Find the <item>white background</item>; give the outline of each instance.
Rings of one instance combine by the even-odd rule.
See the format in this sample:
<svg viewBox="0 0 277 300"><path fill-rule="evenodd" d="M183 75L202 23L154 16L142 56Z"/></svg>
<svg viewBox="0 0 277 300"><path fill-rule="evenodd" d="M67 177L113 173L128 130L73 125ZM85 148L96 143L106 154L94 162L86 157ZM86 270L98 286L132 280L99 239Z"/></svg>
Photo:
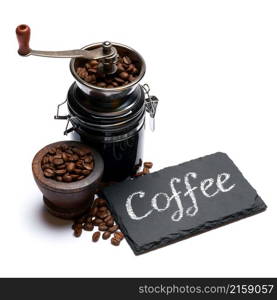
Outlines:
<svg viewBox="0 0 277 300"><path fill-rule="evenodd" d="M277 98L277 1L222 1L173 1L126 1L120 0L90 1L18 1L8 0L0 3L1 45L1 115L0 119L1 137L0 264L0 276L89 276L93 277L178 276L182 277L219 276L277 276L276 260L277 200L276 184L277 148L276 104ZM15 28L19 23L28 23L32 29L31 46L35 49L72 49L94 42L109 40L129 45L141 53L146 60L147 73L143 81L149 83L153 92L160 100L157 116L156 133L151 133L148 125L144 159L153 161L155 170L218 151L227 152L268 205L268 210L263 213L141 256L136 257L125 241L117 248L102 240L94 245L91 241L91 232L86 232L78 239L73 237L69 222L52 217L43 209L42 197L33 180L31 170L31 162L35 153L46 144L64 139L63 132L66 122L53 120L57 104L64 100L68 89L73 80L69 72L69 59L52 59L33 57L23 58L18 56Z"/></svg>

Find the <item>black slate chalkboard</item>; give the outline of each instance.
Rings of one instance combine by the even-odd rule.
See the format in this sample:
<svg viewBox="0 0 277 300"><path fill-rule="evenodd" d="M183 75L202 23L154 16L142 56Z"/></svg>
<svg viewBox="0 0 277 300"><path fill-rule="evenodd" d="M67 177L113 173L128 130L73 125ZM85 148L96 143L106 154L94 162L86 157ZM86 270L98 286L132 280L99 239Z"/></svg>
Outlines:
<svg viewBox="0 0 277 300"><path fill-rule="evenodd" d="M266 205L227 155L219 152L198 159L163 169L157 172L134 179L129 179L105 188L102 195L108 202L111 210L121 230L135 254L140 254L168 244L206 231L266 210Z"/></svg>

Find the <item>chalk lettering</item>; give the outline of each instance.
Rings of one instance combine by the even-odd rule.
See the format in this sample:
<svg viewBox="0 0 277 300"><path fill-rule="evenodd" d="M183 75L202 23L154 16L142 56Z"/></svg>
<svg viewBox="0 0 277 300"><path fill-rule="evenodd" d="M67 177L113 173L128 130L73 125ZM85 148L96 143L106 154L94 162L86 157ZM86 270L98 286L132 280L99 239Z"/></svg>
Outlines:
<svg viewBox="0 0 277 300"><path fill-rule="evenodd" d="M183 218L184 214L184 207L180 196L182 193L181 191L177 191L174 185L176 183L180 183L182 179L174 177L175 178L171 178L169 185L172 194L170 195L165 192L160 192L155 194L152 198L150 204L152 208L145 213L145 214L141 216L137 216L133 209L132 200L137 196L140 198L145 198L145 192L141 191L136 192L128 196L126 203L126 208L127 212L131 219L136 220L141 220L147 217L155 210L160 213L164 212L170 207L172 200L175 200L177 206L177 210L173 213L171 217L172 221L178 222ZM208 193L208 189L209 189L213 186L215 182L213 178L209 178L205 179L200 182L200 189L203 195L207 198L211 198L215 196L220 192L226 193L233 189L237 184L233 184L228 187L224 186L230 178L230 174L226 173L222 173L217 175L216 185L217 189L212 193ZM190 182L190 178L197 179L198 175L194 172L188 172L184 177L184 183L186 190L183 194L185 199L187 196L191 199L192 205L186 209L186 216L193 217L197 214L199 210L197 201L196 196L194 191L198 189L197 185L192 187ZM164 207L160 207L158 204L158 199L162 197L166 200Z"/></svg>
<svg viewBox="0 0 277 300"><path fill-rule="evenodd" d="M228 192L229 191L235 187L235 184L232 185L228 188L224 188L223 185L230 177L230 174L226 173L221 173L223 174L219 174L217 178L217 185L220 190L220 191L224 192ZM221 179L224 175L225 178L223 180Z"/></svg>
<svg viewBox="0 0 277 300"><path fill-rule="evenodd" d="M202 192L206 197L211 198L209 197L214 197L220 190L221 189L217 189L214 193L210 194L208 194L207 190L213 185L214 181L214 179L213 178L210 178L203 180L201 183L200 187Z"/></svg>
<svg viewBox="0 0 277 300"><path fill-rule="evenodd" d="M130 195L127 199L126 204L126 208L129 215L132 219L136 220L140 220L144 218L145 218L152 213L152 210L148 211L145 215L138 217L134 212L132 206L132 200L135 195L139 195L140 198L143 198L145 195L145 193L141 191L139 191Z"/></svg>
<svg viewBox="0 0 277 300"><path fill-rule="evenodd" d="M197 178L197 174L193 172L190 172L186 174L184 178L185 184L187 191L184 195L185 197L188 195L190 196L192 201L193 205L186 210L186 215L191 216L195 216L195 215L198 211L198 207L194 192L193 191L198 188L196 187L191 188L191 186L189 182L189 176L193 177L195 179Z"/></svg>

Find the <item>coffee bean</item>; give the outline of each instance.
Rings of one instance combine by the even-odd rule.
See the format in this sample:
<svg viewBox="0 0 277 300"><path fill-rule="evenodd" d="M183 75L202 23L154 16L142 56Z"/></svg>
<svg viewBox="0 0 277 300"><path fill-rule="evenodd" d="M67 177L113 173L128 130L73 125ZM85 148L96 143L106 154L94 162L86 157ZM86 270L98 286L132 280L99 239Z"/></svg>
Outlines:
<svg viewBox="0 0 277 300"><path fill-rule="evenodd" d="M153 167L153 163L151 162L144 162L144 167L145 167L149 169L151 169Z"/></svg>
<svg viewBox="0 0 277 300"><path fill-rule="evenodd" d="M82 174L85 175L89 175L90 173L90 171L88 170L82 170Z"/></svg>
<svg viewBox="0 0 277 300"><path fill-rule="evenodd" d="M105 225L105 223L101 223L98 227L98 228L100 231L104 231L108 230L108 226Z"/></svg>
<svg viewBox="0 0 277 300"><path fill-rule="evenodd" d="M125 82L124 80L118 77L116 77L114 78L116 82L121 83L121 84Z"/></svg>
<svg viewBox="0 0 277 300"><path fill-rule="evenodd" d="M124 239L124 236L122 232L115 232L114 234L114 238L115 238L120 241Z"/></svg>
<svg viewBox="0 0 277 300"><path fill-rule="evenodd" d="M99 82L95 84L99 87L102 87L103 88L107 86L108 85L104 82Z"/></svg>
<svg viewBox="0 0 277 300"><path fill-rule="evenodd" d="M67 153L68 154L73 154L73 152L70 148L64 151Z"/></svg>
<svg viewBox="0 0 277 300"><path fill-rule="evenodd" d="M54 159L61 159L62 158L62 154L60 153L61 154L56 154L54 157ZM58 149L56 150L58 151ZM57 153L58 153L59 152L57 152Z"/></svg>
<svg viewBox="0 0 277 300"><path fill-rule="evenodd" d="M56 180L60 182L62 182L63 181L62 176L56 176Z"/></svg>
<svg viewBox="0 0 277 300"><path fill-rule="evenodd" d="M97 242L99 240L100 236L101 233L99 231L95 232L92 236L92 240L93 242Z"/></svg>
<svg viewBox="0 0 277 300"><path fill-rule="evenodd" d="M44 156L43 160L42 161L43 164L47 164L49 161L49 160L48 156Z"/></svg>
<svg viewBox="0 0 277 300"><path fill-rule="evenodd" d="M58 169L66 169L66 165L64 164L56 166L55 165L56 169L60 170Z"/></svg>
<svg viewBox="0 0 277 300"><path fill-rule="evenodd" d="M97 66L98 65L98 61L96 60L90 60L89 63L91 66Z"/></svg>
<svg viewBox="0 0 277 300"><path fill-rule="evenodd" d="M92 162L91 164L85 164L83 165L85 169L91 171L93 168Z"/></svg>
<svg viewBox="0 0 277 300"><path fill-rule="evenodd" d="M114 221L112 217L111 219L109 219L106 223L106 224L108 227L112 227L114 225Z"/></svg>
<svg viewBox="0 0 277 300"><path fill-rule="evenodd" d="M111 234L111 233L107 231L103 233L102 236L103 239L106 240L110 238Z"/></svg>
<svg viewBox="0 0 277 300"><path fill-rule="evenodd" d="M82 224L78 223L74 223L72 226L72 228L73 230L78 229L82 229Z"/></svg>
<svg viewBox="0 0 277 300"><path fill-rule="evenodd" d="M49 154L51 155L55 155L56 153L56 149L54 148L50 148L48 151Z"/></svg>
<svg viewBox="0 0 277 300"><path fill-rule="evenodd" d="M101 198L98 198L95 200L97 204L97 206L101 207L102 206L106 206L107 204L106 200Z"/></svg>
<svg viewBox="0 0 277 300"><path fill-rule="evenodd" d="M93 156L87 156L86 158L85 156L84 162L87 163L91 163L93 158L91 157Z"/></svg>
<svg viewBox="0 0 277 300"><path fill-rule="evenodd" d="M78 176L77 180L81 180L85 178L85 176Z"/></svg>
<svg viewBox="0 0 277 300"><path fill-rule="evenodd" d="M105 219L108 215L109 217L109 213L107 211L101 212L98 211L96 215L98 218Z"/></svg>
<svg viewBox="0 0 277 300"><path fill-rule="evenodd" d="M113 81L112 84L114 87L118 87L120 85L115 81Z"/></svg>
<svg viewBox="0 0 277 300"><path fill-rule="evenodd" d="M108 216L104 219L105 224L106 223L111 220L113 223L114 221L114 220L112 216L110 215Z"/></svg>
<svg viewBox="0 0 277 300"><path fill-rule="evenodd" d="M115 225L113 226L108 229L108 231L112 233L118 230L118 225Z"/></svg>
<svg viewBox="0 0 277 300"><path fill-rule="evenodd" d="M56 165L60 165L64 163L63 159L59 158L55 158L53 161L54 164Z"/></svg>
<svg viewBox="0 0 277 300"><path fill-rule="evenodd" d="M67 172L66 169L59 169L55 171L56 175L63 175Z"/></svg>
<svg viewBox="0 0 277 300"><path fill-rule="evenodd" d="M107 211L107 207L106 206L103 206L99 207L98 211L102 212L106 212Z"/></svg>
<svg viewBox="0 0 277 300"><path fill-rule="evenodd" d="M41 166L42 170L48 169L46 168L51 168L51 165L48 163L44 164L42 164L42 168Z"/></svg>
<svg viewBox="0 0 277 300"><path fill-rule="evenodd" d="M82 233L82 228L76 228L75 227L74 232L75 237L80 237Z"/></svg>
<svg viewBox="0 0 277 300"><path fill-rule="evenodd" d="M72 182L72 177L70 175L66 174L62 177L63 179L63 181L68 182Z"/></svg>
<svg viewBox="0 0 277 300"><path fill-rule="evenodd" d="M144 167L143 170L143 174L145 175L150 173L149 168Z"/></svg>
<svg viewBox="0 0 277 300"><path fill-rule="evenodd" d="M120 78L125 80L126 79L130 76L129 75L127 72L121 72L119 75Z"/></svg>
<svg viewBox="0 0 277 300"><path fill-rule="evenodd" d="M52 169L45 169L44 172L44 176L48 177L52 177L56 174L55 173Z"/></svg>
<svg viewBox="0 0 277 300"><path fill-rule="evenodd" d="M88 215L86 219L86 223L92 223L93 219L92 221L92 216Z"/></svg>
<svg viewBox="0 0 277 300"><path fill-rule="evenodd" d="M78 177L79 179L79 175L74 174L70 174L70 175L73 181L74 180L79 180Z"/></svg>
<svg viewBox="0 0 277 300"><path fill-rule="evenodd" d="M87 231L92 231L94 229L94 225L91 223L85 223L84 227L82 228Z"/></svg>
<svg viewBox="0 0 277 300"><path fill-rule="evenodd" d="M114 238L111 239L111 244L115 246L119 246L120 245L120 241Z"/></svg>
<svg viewBox="0 0 277 300"><path fill-rule="evenodd" d="M104 222L103 221L103 220L99 218L97 218L93 220L93 224L98 226L99 225Z"/></svg>
<svg viewBox="0 0 277 300"><path fill-rule="evenodd" d="M73 154L72 157L73 162L74 161L78 161L79 160L79 156L77 154Z"/></svg>
<svg viewBox="0 0 277 300"><path fill-rule="evenodd" d="M131 64L132 63L131 59L127 56L124 56L123 59L122 59L125 64Z"/></svg>
<svg viewBox="0 0 277 300"><path fill-rule="evenodd" d="M77 168L75 170L74 168L74 173L78 174L78 175L82 173L82 170Z"/></svg>
<svg viewBox="0 0 277 300"><path fill-rule="evenodd" d="M69 146L67 144L63 144L60 146L63 151L67 150L68 148L69 150Z"/></svg>
<svg viewBox="0 0 277 300"><path fill-rule="evenodd" d="M72 172L75 168L75 163L73 162L69 162L71 163L67 164L67 170L68 172Z"/></svg>

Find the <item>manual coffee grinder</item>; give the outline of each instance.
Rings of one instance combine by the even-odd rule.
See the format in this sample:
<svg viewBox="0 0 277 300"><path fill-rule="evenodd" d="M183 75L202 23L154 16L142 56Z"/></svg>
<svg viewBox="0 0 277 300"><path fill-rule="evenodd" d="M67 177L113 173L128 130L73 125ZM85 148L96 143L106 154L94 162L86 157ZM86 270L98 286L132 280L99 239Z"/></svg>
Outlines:
<svg viewBox="0 0 277 300"><path fill-rule="evenodd" d="M70 70L75 80L69 89L66 100L58 105L55 120L67 120L64 135L71 133L74 139L95 147L104 158L104 181L120 181L135 174L142 163L143 145L146 111L150 116L150 126L153 131L155 127L155 116L158 100L155 96L150 96L150 90L147 84L141 85L140 83L145 73L146 69L144 60L138 52L128 46L117 43L106 42L91 44L80 49L63 51L43 51L33 50L29 47L30 29L28 25L19 25L16 29L19 46L18 53L23 56L34 55L38 56L71 58L70 63ZM77 70L89 60L97 60L97 74L105 77L118 74L118 60L123 57L127 57L136 65L137 74L134 80L118 87L103 87L86 81L80 77ZM61 106L67 104L68 114L61 116L59 112Z"/></svg>

